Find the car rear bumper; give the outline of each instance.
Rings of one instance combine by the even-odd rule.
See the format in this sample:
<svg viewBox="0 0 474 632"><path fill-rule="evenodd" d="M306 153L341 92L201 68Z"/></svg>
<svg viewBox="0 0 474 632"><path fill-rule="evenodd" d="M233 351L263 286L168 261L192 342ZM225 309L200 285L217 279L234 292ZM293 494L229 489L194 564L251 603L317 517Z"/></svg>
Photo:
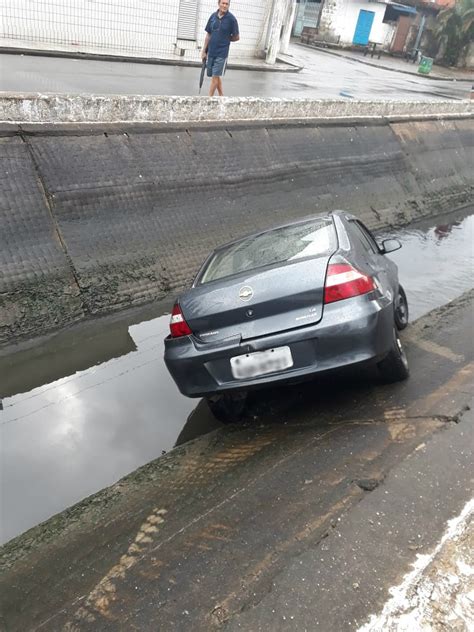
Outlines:
<svg viewBox="0 0 474 632"><path fill-rule="evenodd" d="M363 295L325 306L322 320L316 325L294 329L281 333L244 341L237 337L216 344L200 342L192 336L165 340L165 362L180 391L188 397L200 397L221 392L252 389L281 382L287 382L365 362L378 361L387 354L391 346L394 319L392 302ZM275 348L283 346L290 346L294 364L291 368L278 372L247 379L235 379L231 373L230 358L238 355Z"/></svg>

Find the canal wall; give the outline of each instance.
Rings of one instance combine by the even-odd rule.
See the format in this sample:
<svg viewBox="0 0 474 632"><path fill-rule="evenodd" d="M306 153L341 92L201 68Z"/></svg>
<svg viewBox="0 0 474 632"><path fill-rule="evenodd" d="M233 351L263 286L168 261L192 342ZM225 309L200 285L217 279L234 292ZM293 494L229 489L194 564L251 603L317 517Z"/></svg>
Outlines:
<svg viewBox="0 0 474 632"><path fill-rule="evenodd" d="M83 95L22 93L18 94L0 93L0 121L24 124L61 124L68 123L100 126L106 123L146 123L171 125L178 123L189 125L195 123L276 122L301 120L344 119L348 118L369 119L379 119L389 117L417 117L456 116L473 114L472 102L451 100L423 101L357 101L346 99L329 99L321 100L305 98L296 99L243 97L210 98L206 97L129 95Z"/></svg>
<svg viewBox="0 0 474 632"><path fill-rule="evenodd" d="M187 115L173 104L183 99L170 99L165 111L162 98L156 97L153 106L133 112L125 98L116 98L100 108L101 97L88 97L89 109L82 111L71 97L9 98L2 96L0 106L0 344L46 333L79 320L173 295L190 282L200 263L214 246L260 228L337 208L351 210L373 229L401 224L473 203L474 127L470 103L440 102L429 104L383 103L313 102L276 100L254 100L254 117L250 119L251 100L187 99Z"/></svg>

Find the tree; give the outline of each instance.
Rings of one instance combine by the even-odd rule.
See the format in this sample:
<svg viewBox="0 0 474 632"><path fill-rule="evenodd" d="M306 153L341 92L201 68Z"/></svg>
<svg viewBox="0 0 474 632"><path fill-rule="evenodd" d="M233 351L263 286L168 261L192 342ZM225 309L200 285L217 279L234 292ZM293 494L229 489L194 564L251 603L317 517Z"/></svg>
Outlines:
<svg viewBox="0 0 474 632"><path fill-rule="evenodd" d="M435 35L440 46L444 48L443 60L450 65L456 64L464 47L474 40L474 0L455 0L455 5L440 12L437 18L437 25L435 31Z"/></svg>

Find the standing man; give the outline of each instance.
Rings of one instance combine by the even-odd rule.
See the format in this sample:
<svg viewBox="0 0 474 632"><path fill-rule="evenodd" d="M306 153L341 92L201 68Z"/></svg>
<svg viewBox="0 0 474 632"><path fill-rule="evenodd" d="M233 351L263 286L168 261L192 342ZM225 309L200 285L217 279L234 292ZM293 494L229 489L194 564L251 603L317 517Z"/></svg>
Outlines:
<svg viewBox="0 0 474 632"><path fill-rule="evenodd" d="M218 10L210 16L205 29L206 35L201 57L203 61L207 58L207 76L211 78L209 96L214 96L216 89L219 96L223 96L222 81L221 77L224 73L230 46L230 42L236 42L240 40L238 24L234 15L229 12L230 0L218 0Z"/></svg>

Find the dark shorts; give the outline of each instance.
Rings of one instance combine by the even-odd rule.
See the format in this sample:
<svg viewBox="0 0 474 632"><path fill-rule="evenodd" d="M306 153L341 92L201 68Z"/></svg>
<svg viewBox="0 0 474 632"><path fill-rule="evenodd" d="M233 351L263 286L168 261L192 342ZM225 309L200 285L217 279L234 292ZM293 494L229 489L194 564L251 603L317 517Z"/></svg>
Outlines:
<svg viewBox="0 0 474 632"><path fill-rule="evenodd" d="M207 77L220 77L224 74L227 61L227 58L221 57L212 57L208 56L207 61Z"/></svg>

